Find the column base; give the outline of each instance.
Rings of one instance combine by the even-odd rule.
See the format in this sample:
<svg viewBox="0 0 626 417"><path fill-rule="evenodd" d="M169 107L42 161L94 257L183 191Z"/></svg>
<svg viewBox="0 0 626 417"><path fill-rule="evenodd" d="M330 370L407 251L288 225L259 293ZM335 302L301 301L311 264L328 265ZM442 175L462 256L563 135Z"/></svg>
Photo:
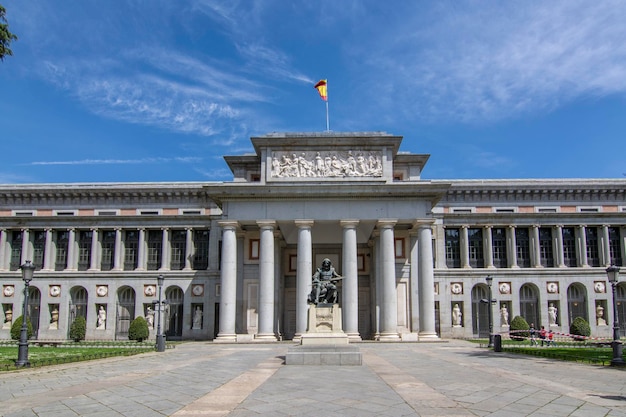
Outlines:
<svg viewBox="0 0 626 417"><path fill-rule="evenodd" d="M400 337L398 333L381 333L379 339L381 342L386 341L400 341Z"/></svg>
<svg viewBox="0 0 626 417"><path fill-rule="evenodd" d="M347 335L350 342L358 342L362 341L362 339L359 333L350 333L346 332Z"/></svg>
<svg viewBox="0 0 626 417"><path fill-rule="evenodd" d="M213 340L216 343L236 343L237 341L237 335L235 334L218 334L217 338Z"/></svg>
<svg viewBox="0 0 626 417"><path fill-rule="evenodd" d="M262 333L254 335L254 340L257 341L268 341L273 342L278 341L278 339L275 334L271 333Z"/></svg>
<svg viewBox="0 0 626 417"><path fill-rule="evenodd" d="M418 335L418 340L421 341L427 341L440 340L439 336L434 332L419 332Z"/></svg>

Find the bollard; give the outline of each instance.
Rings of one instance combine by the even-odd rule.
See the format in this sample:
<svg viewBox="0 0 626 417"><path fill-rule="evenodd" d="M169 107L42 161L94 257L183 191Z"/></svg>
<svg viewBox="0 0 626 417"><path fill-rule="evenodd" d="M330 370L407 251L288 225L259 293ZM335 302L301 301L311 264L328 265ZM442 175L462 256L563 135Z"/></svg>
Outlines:
<svg viewBox="0 0 626 417"><path fill-rule="evenodd" d="M500 334L495 334L497 335L493 335L494 345L494 352L502 352L502 338Z"/></svg>

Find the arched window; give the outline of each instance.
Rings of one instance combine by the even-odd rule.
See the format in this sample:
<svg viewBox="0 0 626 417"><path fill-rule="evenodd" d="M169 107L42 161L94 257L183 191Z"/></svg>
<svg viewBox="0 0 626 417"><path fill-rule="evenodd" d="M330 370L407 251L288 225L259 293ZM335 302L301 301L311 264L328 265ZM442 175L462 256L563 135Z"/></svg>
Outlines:
<svg viewBox="0 0 626 417"><path fill-rule="evenodd" d="M165 332L168 340L179 340L182 338L183 320L184 293L179 287L171 286L166 289L165 295L168 302L167 315L165 321Z"/></svg>
<svg viewBox="0 0 626 417"><path fill-rule="evenodd" d="M116 339L128 339L128 332L130 324L135 317L135 292L133 288L125 286L119 289L118 292L117 317L116 330Z"/></svg>
<svg viewBox="0 0 626 417"><path fill-rule="evenodd" d="M626 335L626 283L619 283L616 289L616 300L618 315L618 322L620 329L620 334L622 337ZM614 320L612 312L610 315L612 321Z"/></svg>
<svg viewBox="0 0 626 417"><path fill-rule="evenodd" d="M29 319L31 323L33 330L33 338L37 338L38 334L40 319L40 315L41 293L37 287L29 286L28 314Z"/></svg>
<svg viewBox="0 0 626 417"><path fill-rule="evenodd" d="M472 323L473 333L479 337L489 337L488 308L488 304L480 302L483 299L488 300L488 288L484 285L480 284L474 286L471 293L472 299Z"/></svg>
<svg viewBox="0 0 626 417"><path fill-rule="evenodd" d="M586 289L581 283L575 283L570 285L567 291L568 312L569 324L577 317L581 317L589 322L587 310L587 304Z"/></svg>
<svg viewBox="0 0 626 417"><path fill-rule="evenodd" d="M524 284L520 289L520 314L529 324L534 324L535 328L539 328L541 325L541 320L539 306L539 298L537 289L534 285L528 284Z"/></svg>
<svg viewBox="0 0 626 417"><path fill-rule="evenodd" d="M83 287L79 286L73 288L70 292L70 298L71 296L70 305L70 323L73 323L74 319L79 316L83 317L87 320L87 309L88 295L87 290Z"/></svg>

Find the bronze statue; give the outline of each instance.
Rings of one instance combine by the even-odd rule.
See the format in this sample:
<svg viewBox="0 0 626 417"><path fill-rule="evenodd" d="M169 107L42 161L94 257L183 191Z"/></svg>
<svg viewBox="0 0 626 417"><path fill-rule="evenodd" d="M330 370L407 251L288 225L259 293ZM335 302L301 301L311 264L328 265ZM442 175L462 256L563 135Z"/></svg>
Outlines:
<svg viewBox="0 0 626 417"><path fill-rule="evenodd" d="M329 259L325 258L322 262L321 268L318 268L312 278L313 286L308 298L308 302L315 305L322 304L334 304L338 302L338 291L336 282L344 278L337 274Z"/></svg>

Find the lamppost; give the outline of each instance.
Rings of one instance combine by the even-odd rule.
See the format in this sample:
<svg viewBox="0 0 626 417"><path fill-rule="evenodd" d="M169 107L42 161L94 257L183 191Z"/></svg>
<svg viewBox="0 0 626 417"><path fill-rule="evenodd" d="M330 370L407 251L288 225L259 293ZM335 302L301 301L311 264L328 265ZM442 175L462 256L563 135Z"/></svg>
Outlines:
<svg viewBox="0 0 626 417"><path fill-rule="evenodd" d="M20 267L22 271L22 278L25 284L24 291L23 311L22 318L22 324L20 334L20 339L18 345L18 358L14 365L21 367L29 367L30 363L28 360L28 305L29 293L29 283L33 278L35 267L30 260L26 260Z"/></svg>
<svg viewBox="0 0 626 417"><path fill-rule="evenodd" d="M612 340L613 357L611 361L611 366L625 366L626 364L623 359L622 354L622 344L620 340L619 324L618 319L618 310L616 300L616 288L618 283L620 268L614 265L610 265L606 270L608 279L612 287L613 309L613 342Z"/></svg>
<svg viewBox="0 0 626 417"><path fill-rule="evenodd" d="M165 352L165 341L164 336L162 333L161 323L162 301L162 288L164 281L164 276L160 274L157 278L158 288L158 297L157 320L157 327L156 344L156 348L157 352Z"/></svg>

